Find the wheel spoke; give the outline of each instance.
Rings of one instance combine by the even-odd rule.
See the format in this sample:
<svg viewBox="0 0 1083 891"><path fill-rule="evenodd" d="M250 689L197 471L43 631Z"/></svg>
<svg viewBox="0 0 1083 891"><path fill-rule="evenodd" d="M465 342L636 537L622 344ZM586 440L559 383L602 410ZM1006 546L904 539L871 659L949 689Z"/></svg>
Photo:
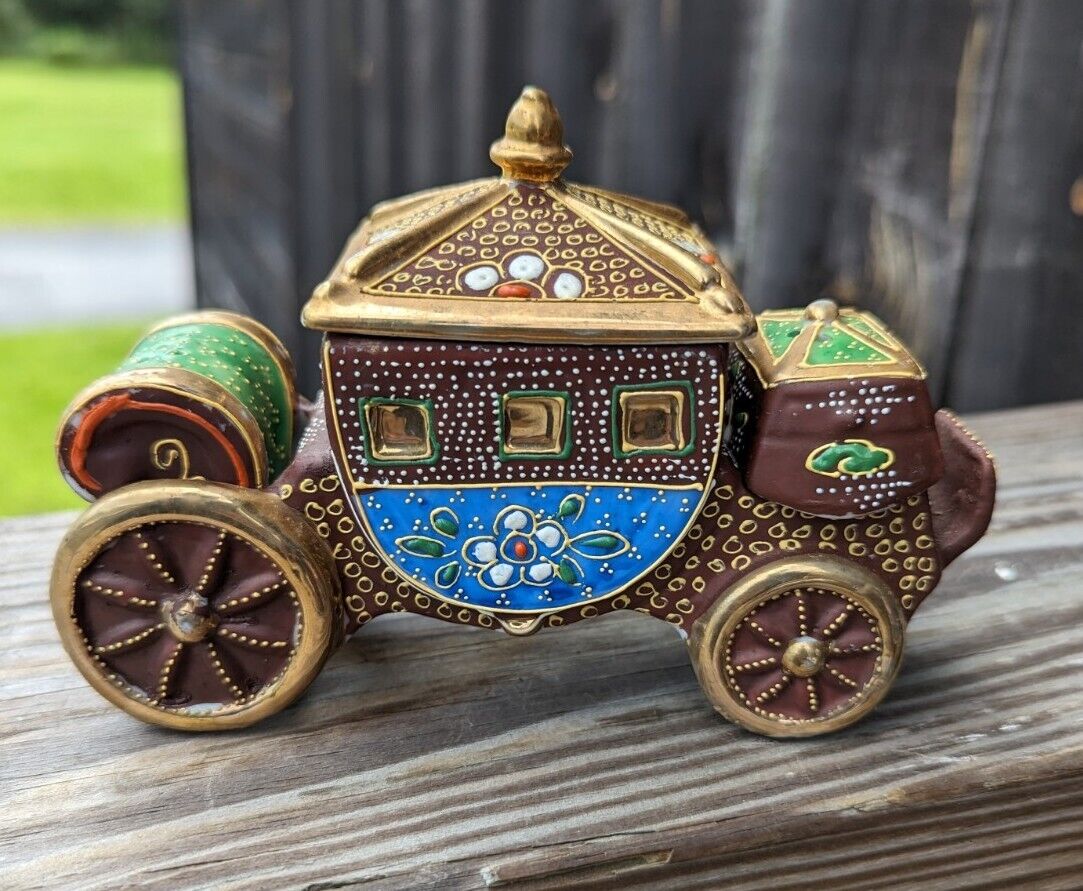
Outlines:
<svg viewBox="0 0 1083 891"><path fill-rule="evenodd" d="M749 619L748 625L757 635L776 649L783 649L785 645L772 636L758 623L754 620Z"/></svg>
<svg viewBox="0 0 1083 891"><path fill-rule="evenodd" d="M781 679L770 687L759 694L756 698L756 702L760 704L764 704L771 701L779 696L788 686L794 676L784 671Z"/></svg>
<svg viewBox="0 0 1083 891"><path fill-rule="evenodd" d="M280 577L278 581L251 590L247 593L235 596L215 607L218 612L227 613L231 610L240 607L249 607L263 605L287 585L287 581Z"/></svg>
<svg viewBox="0 0 1083 891"><path fill-rule="evenodd" d="M809 632L808 627L808 614L806 602L802 593L796 591L794 598L796 602L800 636L807 636Z"/></svg>
<svg viewBox="0 0 1083 891"><path fill-rule="evenodd" d="M121 605L142 608L155 608L160 604L157 599L141 597L137 595L128 593L128 589L137 589L141 586L133 580L118 576L108 578L108 584L102 584L98 580L91 578L84 579L82 585L87 590L104 597ZM109 576L115 576L111 572Z"/></svg>
<svg viewBox="0 0 1083 891"><path fill-rule="evenodd" d="M94 646L93 651L96 655L116 655L136 648L147 643L165 628L164 624L158 623L120 640Z"/></svg>
<svg viewBox="0 0 1083 891"><path fill-rule="evenodd" d="M855 608L853 604L848 602L841 612L822 630L821 635L825 639L834 637L843 626L847 623Z"/></svg>
<svg viewBox="0 0 1083 891"><path fill-rule="evenodd" d="M828 646L828 653L832 656L839 656L843 657L853 655L858 655L868 653L881 653L881 648L877 643L858 644L854 644L841 647L833 643Z"/></svg>
<svg viewBox="0 0 1083 891"><path fill-rule="evenodd" d="M861 686L859 683L844 673L831 666L826 666L829 673L840 682L849 687L856 689Z"/></svg>
<svg viewBox="0 0 1083 891"><path fill-rule="evenodd" d="M242 701L246 698L243 690L238 686L226 667L217 649L212 642L207 640L208 652L217 675L230 692L236 701Z"/></svg>
<svg viewBox="0 0 1083 891"><path fill-rule="evenodd" d="M179 641L163 664L159 674L155 697L152 701L157 704L168 695L177 662L185 645Z"/></svg>
<svg viewBox="0 0 1083 891"><path fill-rule="evenodd" d="M216 542L204 566L199 580L195 588L196 593L203 594L211 578L219 564L222 558L222 553L226 543L227 534L224 530L219 532Z"/></svg>
<svg viewBox="0 0 1083 891"><path fill-rule="evenodd" d="M281 649L290 646L291 641L269 639L236 632L226 627L220 627L217 633L226 640L255 650L266 649Z"/></svg>
<svg viewBox="0 0 1083 891"><path fill-rule="evenodd" d="M173 585L177 585L176 577L164 566L159 550L141 531L135 531L135 536L138 541L138 545L148 562L162 579Z"/></svg>
<svg viewBox="0 0 1083 891"><path fill-rule="evenodd" d="M769 657L739 664L731 666L734 672L739 673L757 673L762 672L777 666L778 660L774 657Z"/></svg>

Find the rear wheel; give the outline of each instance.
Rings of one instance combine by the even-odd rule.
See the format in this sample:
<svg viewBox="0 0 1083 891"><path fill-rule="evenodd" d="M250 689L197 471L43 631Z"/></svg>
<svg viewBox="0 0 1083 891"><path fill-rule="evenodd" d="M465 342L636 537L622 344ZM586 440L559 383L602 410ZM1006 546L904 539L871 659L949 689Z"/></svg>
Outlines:
<svg viewBox="0 0 1083 891"><path fill-rule="evenodd" d="M92 686L114 704L144 721L184 730L220 730L247 726L284 708L310 684L341 635L336 580L326 546L302 517L269 493L198 481L162 481L136 484L101 498L76 521L61 545L54 568L51 594L54 617L69 655Z"/></svg>
<svg viewBox="0 0 1083 891"><path fill-rule="evenodd" d="M721 714L752 731L775 737L813 736L838 730L862 718L883 699L899 669L904 641L903 611L885 583L860 567L832 557L785 559L761 568L730 588L696 624L690 638L694 667L707 697Z"/></svg>

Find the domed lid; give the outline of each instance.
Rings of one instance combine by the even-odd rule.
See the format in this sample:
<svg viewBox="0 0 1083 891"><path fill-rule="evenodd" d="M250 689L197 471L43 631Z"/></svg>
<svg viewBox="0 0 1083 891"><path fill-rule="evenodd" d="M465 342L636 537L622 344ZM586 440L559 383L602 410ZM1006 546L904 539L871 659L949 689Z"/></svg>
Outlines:
<svg viewBox="0 0 1083 891"><path fill-rule="evenodd" d="M561 174L573 155L563 141L563 123L546 92L527 86L509 114L505 134L489 151L504 175L423 192L377 205L354 233L328 279L316 288L302 315L304 324L315 329L389 336L528 342L611 343L718 342L746 337L756 324L735 284L702 231L675 207L562 181Z"/></svg>

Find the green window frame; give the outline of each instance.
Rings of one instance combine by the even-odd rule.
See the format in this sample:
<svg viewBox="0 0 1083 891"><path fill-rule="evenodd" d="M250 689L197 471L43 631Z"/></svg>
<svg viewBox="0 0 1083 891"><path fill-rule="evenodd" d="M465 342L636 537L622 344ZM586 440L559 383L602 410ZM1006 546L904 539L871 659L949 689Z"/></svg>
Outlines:
<svg viewBox="0 0 1083 891"><path fill-rule="evenodd" d="M610 411L613 455L618 458L654 455L673 457L685 457L695 449L696 439L695 399L693 384L687 379L646 383L617 385L612 390ZM666 410L673 406L672 415L675 421L673 445L637 445L630 425L635 411ZM687 416L687 436L685 439L685 420Z"/></svg>
<svg viewBox="0 0 1083 891"><path fill-rule="evenodd" d="M359 413L363 424L365 457L370 463L384 466L433 465L440 457L440 445L436 437L433 401L403 398L369 397L358 400ZM427 445L426 450L412 454L402 449L396 454L394 445L389 443L383 430L385 422L391 417L390 411L396 408L420 411L423 424L423 434L418 438Z"/></svg>
<svg viewBox="0 0 1083 891"><path fill-rule="evenodd" d="M499 456L502 461L527 460L563 460L569 457L572 447L572 420L570 395L567 391L544 390L513 390L502 394L499 412ZM509 418L509 406L514 406L517 401L529 401L546 412L545 423L552 426L552 434L544 432L536 436L550 435L554 441L550 448L539 448L533 443L515 443L516 433L511 428L512 422Z"/></svg>

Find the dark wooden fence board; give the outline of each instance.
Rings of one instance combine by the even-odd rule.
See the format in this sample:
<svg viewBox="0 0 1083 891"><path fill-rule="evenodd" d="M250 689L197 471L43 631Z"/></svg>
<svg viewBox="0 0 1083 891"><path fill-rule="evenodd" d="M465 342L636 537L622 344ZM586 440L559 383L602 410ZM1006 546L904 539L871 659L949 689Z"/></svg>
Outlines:
<svg viewBox="0 0 1083 891"><path fill-rule="evenodd" d="M823 294L874 309L907 338L928 366L936 396L967 410L1083 395L1083 377L1073 373L1075 356L1083 349L1083 316L1074 307L1083 283L1083 221L1070 210L1068 191L1083 171L1083 108L1080 72L1083 5L1073 0L606 0L305 0L186 0L180 5L199 301L253 313L272 324L297 351L306 389L316 386L316 337L303 335L295 319L359 218L376 200L491 172L486 149L523 82L539 83L554 95L575 153L572 178L678 203L706 224L756 308L798 304Z"/></svg>

